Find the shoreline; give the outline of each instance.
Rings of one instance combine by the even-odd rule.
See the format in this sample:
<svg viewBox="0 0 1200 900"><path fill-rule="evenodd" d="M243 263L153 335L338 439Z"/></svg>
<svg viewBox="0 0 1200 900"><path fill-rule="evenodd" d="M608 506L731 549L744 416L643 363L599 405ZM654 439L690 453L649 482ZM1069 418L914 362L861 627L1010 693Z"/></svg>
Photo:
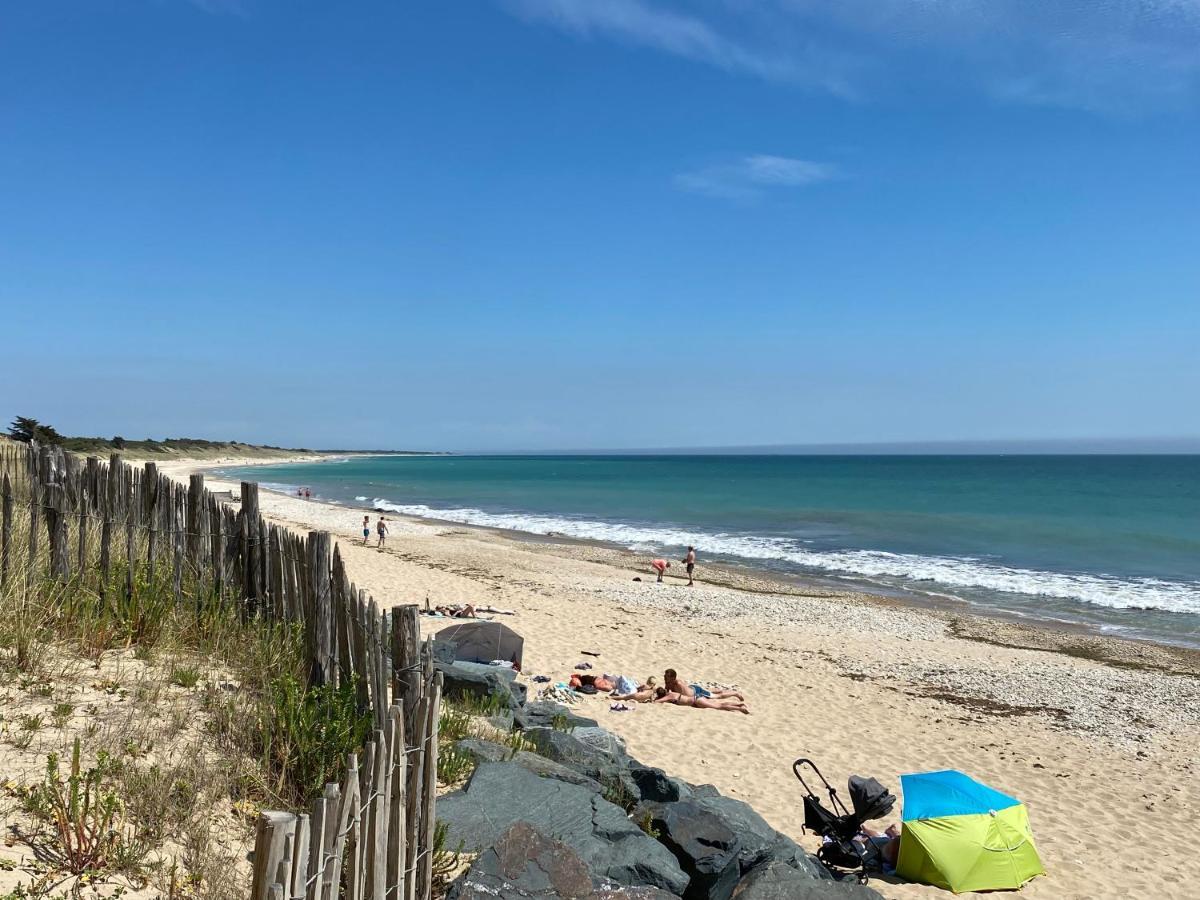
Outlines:
<svg viewBox="0 0 1200 900"><path fill-rule="evenodd" d="M800 598L829 598L888 607L895 604L939 619L962 638L1017 649L1039 650L1086 658L1109 665L1143 667L1175 674L1200 676L1200 647L1143 636L1110 634L1095 624L1034 615L1025 616L1002 609L981 609L977 604L950 595L905 591L865 590L855 584L839 585L818 576L772 571L764 567L720 561L702 563L702 584L754 593ZM381 510L367 504L354 504L327 499L302 501L341 509L384 513L397 521L429 524L448 529L492 534L520 544L532 544L553 555L592 559L602 552L612 564L644 576L644 554L602 539L530 532ZM187 471L211 471L229 467L244 468L290 463L333 461L352 457L387 455L373 452L294 457L195 461ZM291 495L260 485L260 490L284 497ZM667 574L668 583L683 583L683 577Z"/></svg>
<svg viewBox="0 0 1200 900"><path fill-rule="evenodd" d="M1143 861L1126 852L1200 816L1200 779L1196 778L1195 746L1200 745L1200 677L1193 653L1119 638L1096 638L911 606L894 599L847 591L805 590L741 572L705 572L730 584L632 582L645 560L627 551L580 541L565 542L393 515L387 548L363 544L358 509L262 490L259 508L267 519L297 531L331 531L353 580L387 605L434 603L492 605L517 612L500 620L525 638L523 681L536 698L535 673L563 681L583 659L600 671L640 678L673 666L690 682L739 686L753 714L745 716L656 704L613 713L605 696L581 697L573 708L622 737L637 760L749 803L767 822L813 852L819 842L801 829L801 793L789 766L798 756L813 758L836 786L853 774L876 777L900 796L899 774L956 768L1025 802L1048 875L1026 885L1021 894L1034 900L1116 900L1191 897L1200 865L1190 854ZM946 893L923 885L873 878L872 886L893 900L940 900ZM163 469L174 478L239 464L204 460ZM423 636L461 620L422 618ZM210 486L231 484L212 475Z"/></svg>

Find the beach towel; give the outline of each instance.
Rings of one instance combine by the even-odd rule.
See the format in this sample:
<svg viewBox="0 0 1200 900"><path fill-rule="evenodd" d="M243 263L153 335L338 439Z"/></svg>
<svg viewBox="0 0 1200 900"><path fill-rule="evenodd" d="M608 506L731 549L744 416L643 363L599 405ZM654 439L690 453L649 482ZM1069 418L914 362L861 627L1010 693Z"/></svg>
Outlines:
<svg viewBox="0 0 1200 900"><path fill-rule="evenodd" d="M636 693L638 685L635 679L625 676L618 676L615 683L615 692L622 696Z"/></svg>

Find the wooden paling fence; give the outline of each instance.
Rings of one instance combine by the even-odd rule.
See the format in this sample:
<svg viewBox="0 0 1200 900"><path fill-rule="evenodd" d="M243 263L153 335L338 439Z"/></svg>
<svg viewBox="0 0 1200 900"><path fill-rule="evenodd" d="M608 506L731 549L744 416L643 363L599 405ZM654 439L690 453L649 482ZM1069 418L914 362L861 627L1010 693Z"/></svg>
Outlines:
<svg viewBox="0 0 1200 900"><path fill-rule="evenodd" d="M259 513L258 484L242 482L239 510L205 488L203 475L192 475L186 487L161 474L152 461L137 469L114 454L106 463L93 456L82 460L55 447L0 443L0 590L15 588L18 581L91 579L100 591L134 593L135 572L151 580L168 578L177 604L231 603L244 618L296 623L303 627L310 685L352 685L361 710L371 712L375 731L360 752L348 755L343 783L329 784L306 812L267 811L259 817L251 900L426 900L431 896L435 825L434 810L441 675L434 672L430 645L420 643L417 605L396 606L385 612L350 580L339 551L328 532L311 532L305 537L265 521ZM13 523L27 512L28 523L18 530Z"/></svg>

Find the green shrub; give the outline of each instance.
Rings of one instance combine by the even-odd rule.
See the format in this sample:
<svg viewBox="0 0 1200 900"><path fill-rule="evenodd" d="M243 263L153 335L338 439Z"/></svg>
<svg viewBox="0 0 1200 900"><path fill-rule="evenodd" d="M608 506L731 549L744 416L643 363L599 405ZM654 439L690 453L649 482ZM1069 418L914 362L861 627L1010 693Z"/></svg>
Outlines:
<svg viewBox="0 0 1200 900"><path fill-rule="evenodd" d="M439 748L437 763L437 774L438 782L443 785L453 785L463 782L472 774L476 767L476 760L472 754L453 747Z"/></svg>
<svg viewBox="0 0 1200 900"><path fill-rule="evenodd" d="M43 782L31 788L25 798L26 811L50 828L53 841L49 846L33 842L43 855L73 874L112 871L139 877L150 847L133 835L124 823L124 808L111 784L114 766L108 754L99 753L95 767L82 768L80 740L76 739L73 745L70 768L65 777L60 770L58 754L49 754Z"/></svg>
<svg viewBox="0 0 1200 900"><path fill-rule="evenodd" d="M259 724L267 771L275 781L274 788L280 795L302 803L319 794L325 783L338 780L343 770L347 754L360 751L374 726L370 713L358 710L355 685L307 687L298 677L286 675L270 683L263 699L263 721Z"/></svg>
<svg viewBox="0 0 1200 900"><path fill-rule="evenodd" d="M170 676L170 682L174 685L188 689L194 688L198 683L201 677L200 670L195 667L177 667L172 669Z"/></svg>

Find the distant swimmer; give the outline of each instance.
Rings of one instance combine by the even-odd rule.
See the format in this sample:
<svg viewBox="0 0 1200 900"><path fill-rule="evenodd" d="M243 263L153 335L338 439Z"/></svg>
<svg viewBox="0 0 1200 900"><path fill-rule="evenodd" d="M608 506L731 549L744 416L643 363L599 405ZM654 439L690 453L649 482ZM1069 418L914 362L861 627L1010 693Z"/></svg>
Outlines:
<svg viewBox="0 0 1200 900"><path fill-rule="evenodd" d="M368 542L370 532L369 515L364 516L362 525L363 541L365 546Z"/></svg>
<svg viewBox="0 0 1200 900"><path fill-rule="evenodd" d="M696 559L696 554L694 546L689 546L685 558L681 561L686 564L686 571L688 575L688 579L687 586L694 586L694 580L693 576Z"/></svg>
<svg viewBox="0 0 1200 900"><path fill-rule="evenodd" d="M664 580L664 573L671 566L670 562L663 559L654 559L650 564L651 568L657 573L657 582L661 584Z"/></svg>
<svg viewBox="0 0 1200 900"><path fill-rule="evenodd" d="M376 528L378 536L378 546L381 550L384 546L388 531L388 529L384 517L380 516L378 520Z"/></svg>

